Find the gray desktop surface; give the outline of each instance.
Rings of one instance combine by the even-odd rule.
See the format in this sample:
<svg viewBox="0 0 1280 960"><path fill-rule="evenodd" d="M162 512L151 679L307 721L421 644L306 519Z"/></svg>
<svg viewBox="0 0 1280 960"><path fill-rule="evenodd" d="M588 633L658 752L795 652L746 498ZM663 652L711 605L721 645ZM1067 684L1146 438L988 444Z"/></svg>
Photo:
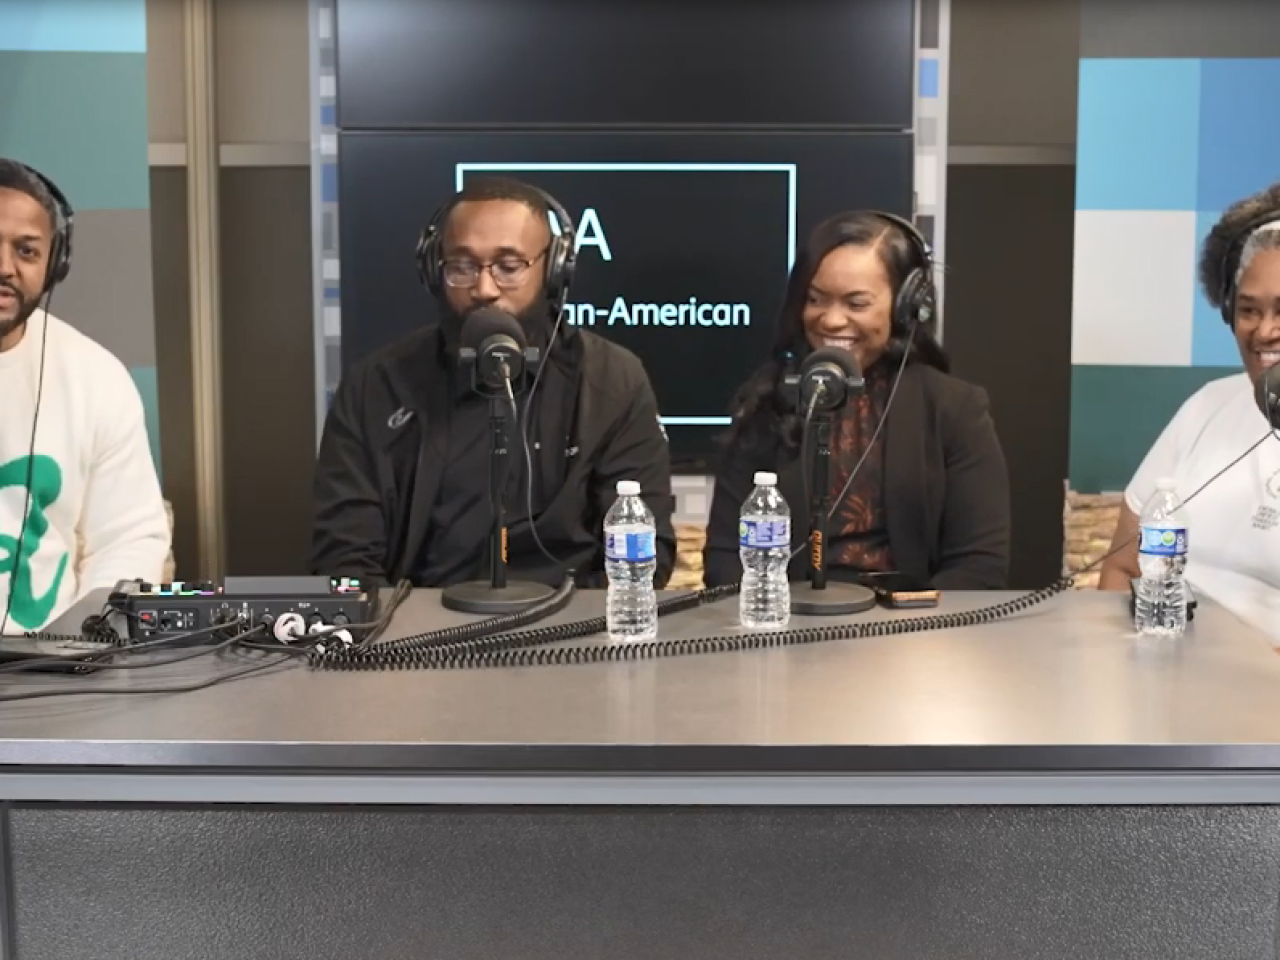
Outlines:
<svg viewBox="0 0 1280 960"><path fill-rule="evenodd" d="M297 663L197 692L79 696L0 704L0 769L93 768L343 772L750 774L1194 771L1280 771L1280 661L1264 636L1211 603L1203 603L1191 631L1178 642L1152 642L1133 638L1122 596L1073 591L998 622L904 635L829 641L789 647L599 664L476 669L325 672ZM233 667L210 657L172 666L89 677L3 677L0 693L77 685L135 689L192 683ZM735 631L736 599L663 618L663 637L690 637ZM417 591L398 612L388 638L467 620L442 608L434 591ZM1016 595L972 593L947 595L938 613L971 610ZM603 594L582 591L557 622L600 614ZM923 615L877 610L843 622ZM79 609L63 620L69 627L83 616Z"/></svg>

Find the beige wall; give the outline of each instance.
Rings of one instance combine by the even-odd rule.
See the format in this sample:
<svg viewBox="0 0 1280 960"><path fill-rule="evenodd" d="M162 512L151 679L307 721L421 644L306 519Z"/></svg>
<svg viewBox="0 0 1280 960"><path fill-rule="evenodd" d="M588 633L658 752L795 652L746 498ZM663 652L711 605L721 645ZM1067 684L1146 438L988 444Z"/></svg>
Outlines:
<svg viewBox="0 0 1280 960"><path fill-rule="evenodd" d="M303 166L310 162L309 28L307 0L215 0L217 120L224 164L238 166ZM183 11L181 0L148 0L148 114L154 165L172 166L180 155L172 149L185 140Z"/></svg>
<svg viewBox="0 0 1280 960"><path fill-rule="evenodd" d="M245 575L299 573L305 564L310 470L315 442L310 188L310 36L308 0L215 0L215 93L221 172L219 185L224 501L227 573ZM191 406L191 355L185 154L185 44L182 0L148 0L148 84L158 358L166 487L175 507L175 549L180 577L202 575L196 567L195 484L193 421L176 413Z"/></svg>
<svg viewBox="0 0 1280 960"><path fill-rule="evenodd" d="M952 0L951 59L949 136L951 162L1017 162L1074 164L1078 64L1081 14L1079 0Z"/></svg>
<svg viewBox="0 0 1280 960"><path fill-rule="evenodd" d="M148 0L146 6L148 38L148 51L147 78L149 139L151 143L180 143L184 140L185 108L183 5L181 0Z"/></svg>
<svg viewBox="0 0 1280 960"><path fill-rule="evenodd" d="M1010 471L1013 522L1012 587L1039 588L1056 579L1062 567L1064 487L1068 466L1070 387L1070 344L1077 82L1081 27L1080 0L951 0L947 233L946 345L959 375L986 388Z"/></svg>

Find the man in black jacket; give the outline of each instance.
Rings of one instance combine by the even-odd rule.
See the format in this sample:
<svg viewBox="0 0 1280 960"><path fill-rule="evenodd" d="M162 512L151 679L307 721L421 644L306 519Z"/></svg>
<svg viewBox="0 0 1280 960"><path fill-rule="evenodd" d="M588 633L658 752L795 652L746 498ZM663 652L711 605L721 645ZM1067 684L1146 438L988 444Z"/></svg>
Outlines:
<svg viewBox="0 0 1280 960"><path fill-rule="evenodd" d="M602 524L620 479L638 480L657 525L657 587L665 586L674 565L675 539L668 449L651 385L639 359L625 348L560 321L576 257L572 223L558 203L537 188L501 177L469 183L425 230L417 252L421 276L442 310L440 326L418 331L354 365L343 378L326 421L314 477L313 572L391 582L406 578L421 586L442 586L487 577L491 522L488 494L489 409L457 362L458 338L465 317L486 306L512 314L545 357L535 388L518 400L522 414L528 402L528 458L517 428L511 430L510 482L507 488L509 570L514 577L556 585L572 570L579 586L604 586Z"/></svg>

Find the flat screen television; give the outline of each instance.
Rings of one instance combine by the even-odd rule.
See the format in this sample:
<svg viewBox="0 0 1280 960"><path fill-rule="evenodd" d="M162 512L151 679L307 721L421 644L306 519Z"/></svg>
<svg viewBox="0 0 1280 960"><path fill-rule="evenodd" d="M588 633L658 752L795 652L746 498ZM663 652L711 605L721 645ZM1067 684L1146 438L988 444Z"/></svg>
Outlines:
<svg viewBox="0 0 1280 960"><path fill-rule="evenodd" d="M338 0L336 22L338 124L344 129L394 129L635 124L837 126L846 129L905 129L912 126L915 0L805 0L794 4L769 0L673 0Z"/></svg>
<svg viewBox="0 0 1280 960"><path fill-rule="evenodd" d="M653 384L679 468L702 470L728 420L731 398L743 381L769 357L788 270L809 229L837 211L870 207L911 214L913 147L910 133L835 133L345 132L340 137L339 190L341 273L342 357L344 366L437 317L435 303L418 283L411 256L419 233L437 208L470 178L492 172L525 180L552 193L578 225L579 264L565 320L623 344L641 357Z"/></svg>

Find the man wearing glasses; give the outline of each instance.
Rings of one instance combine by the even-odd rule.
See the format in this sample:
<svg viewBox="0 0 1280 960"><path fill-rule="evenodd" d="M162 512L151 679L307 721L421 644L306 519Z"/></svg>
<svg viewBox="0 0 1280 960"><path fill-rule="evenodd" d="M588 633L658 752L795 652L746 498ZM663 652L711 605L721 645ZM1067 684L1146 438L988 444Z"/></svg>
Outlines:
<svg viewBox="0 0 1280 960"><path fill-rule="evenodd" d="M440 326L418 331L354 366L344 377L327 418L315 472L312 571L319 574L357 576L382 583L408 579L420 586L439 587L487 577L491 514L488 499L489 407L458 363L458 339L464 320L479 308L495 308L514 316L545 359L535 388L516 400L527 423L528 458L518 429L512 431L508 488L508 563L512 576L556 585L572 569L580 586L603 586L602 520L614 499L617 480L636 479L657 522L657 586L664 586L672 571L675 550L669 455L652 387L638 358L627 349L559 319L574 260L572 229L562 209L538 189L505 177L470 182L425 231L418 250L419 271L440 309Z"/></svg>

